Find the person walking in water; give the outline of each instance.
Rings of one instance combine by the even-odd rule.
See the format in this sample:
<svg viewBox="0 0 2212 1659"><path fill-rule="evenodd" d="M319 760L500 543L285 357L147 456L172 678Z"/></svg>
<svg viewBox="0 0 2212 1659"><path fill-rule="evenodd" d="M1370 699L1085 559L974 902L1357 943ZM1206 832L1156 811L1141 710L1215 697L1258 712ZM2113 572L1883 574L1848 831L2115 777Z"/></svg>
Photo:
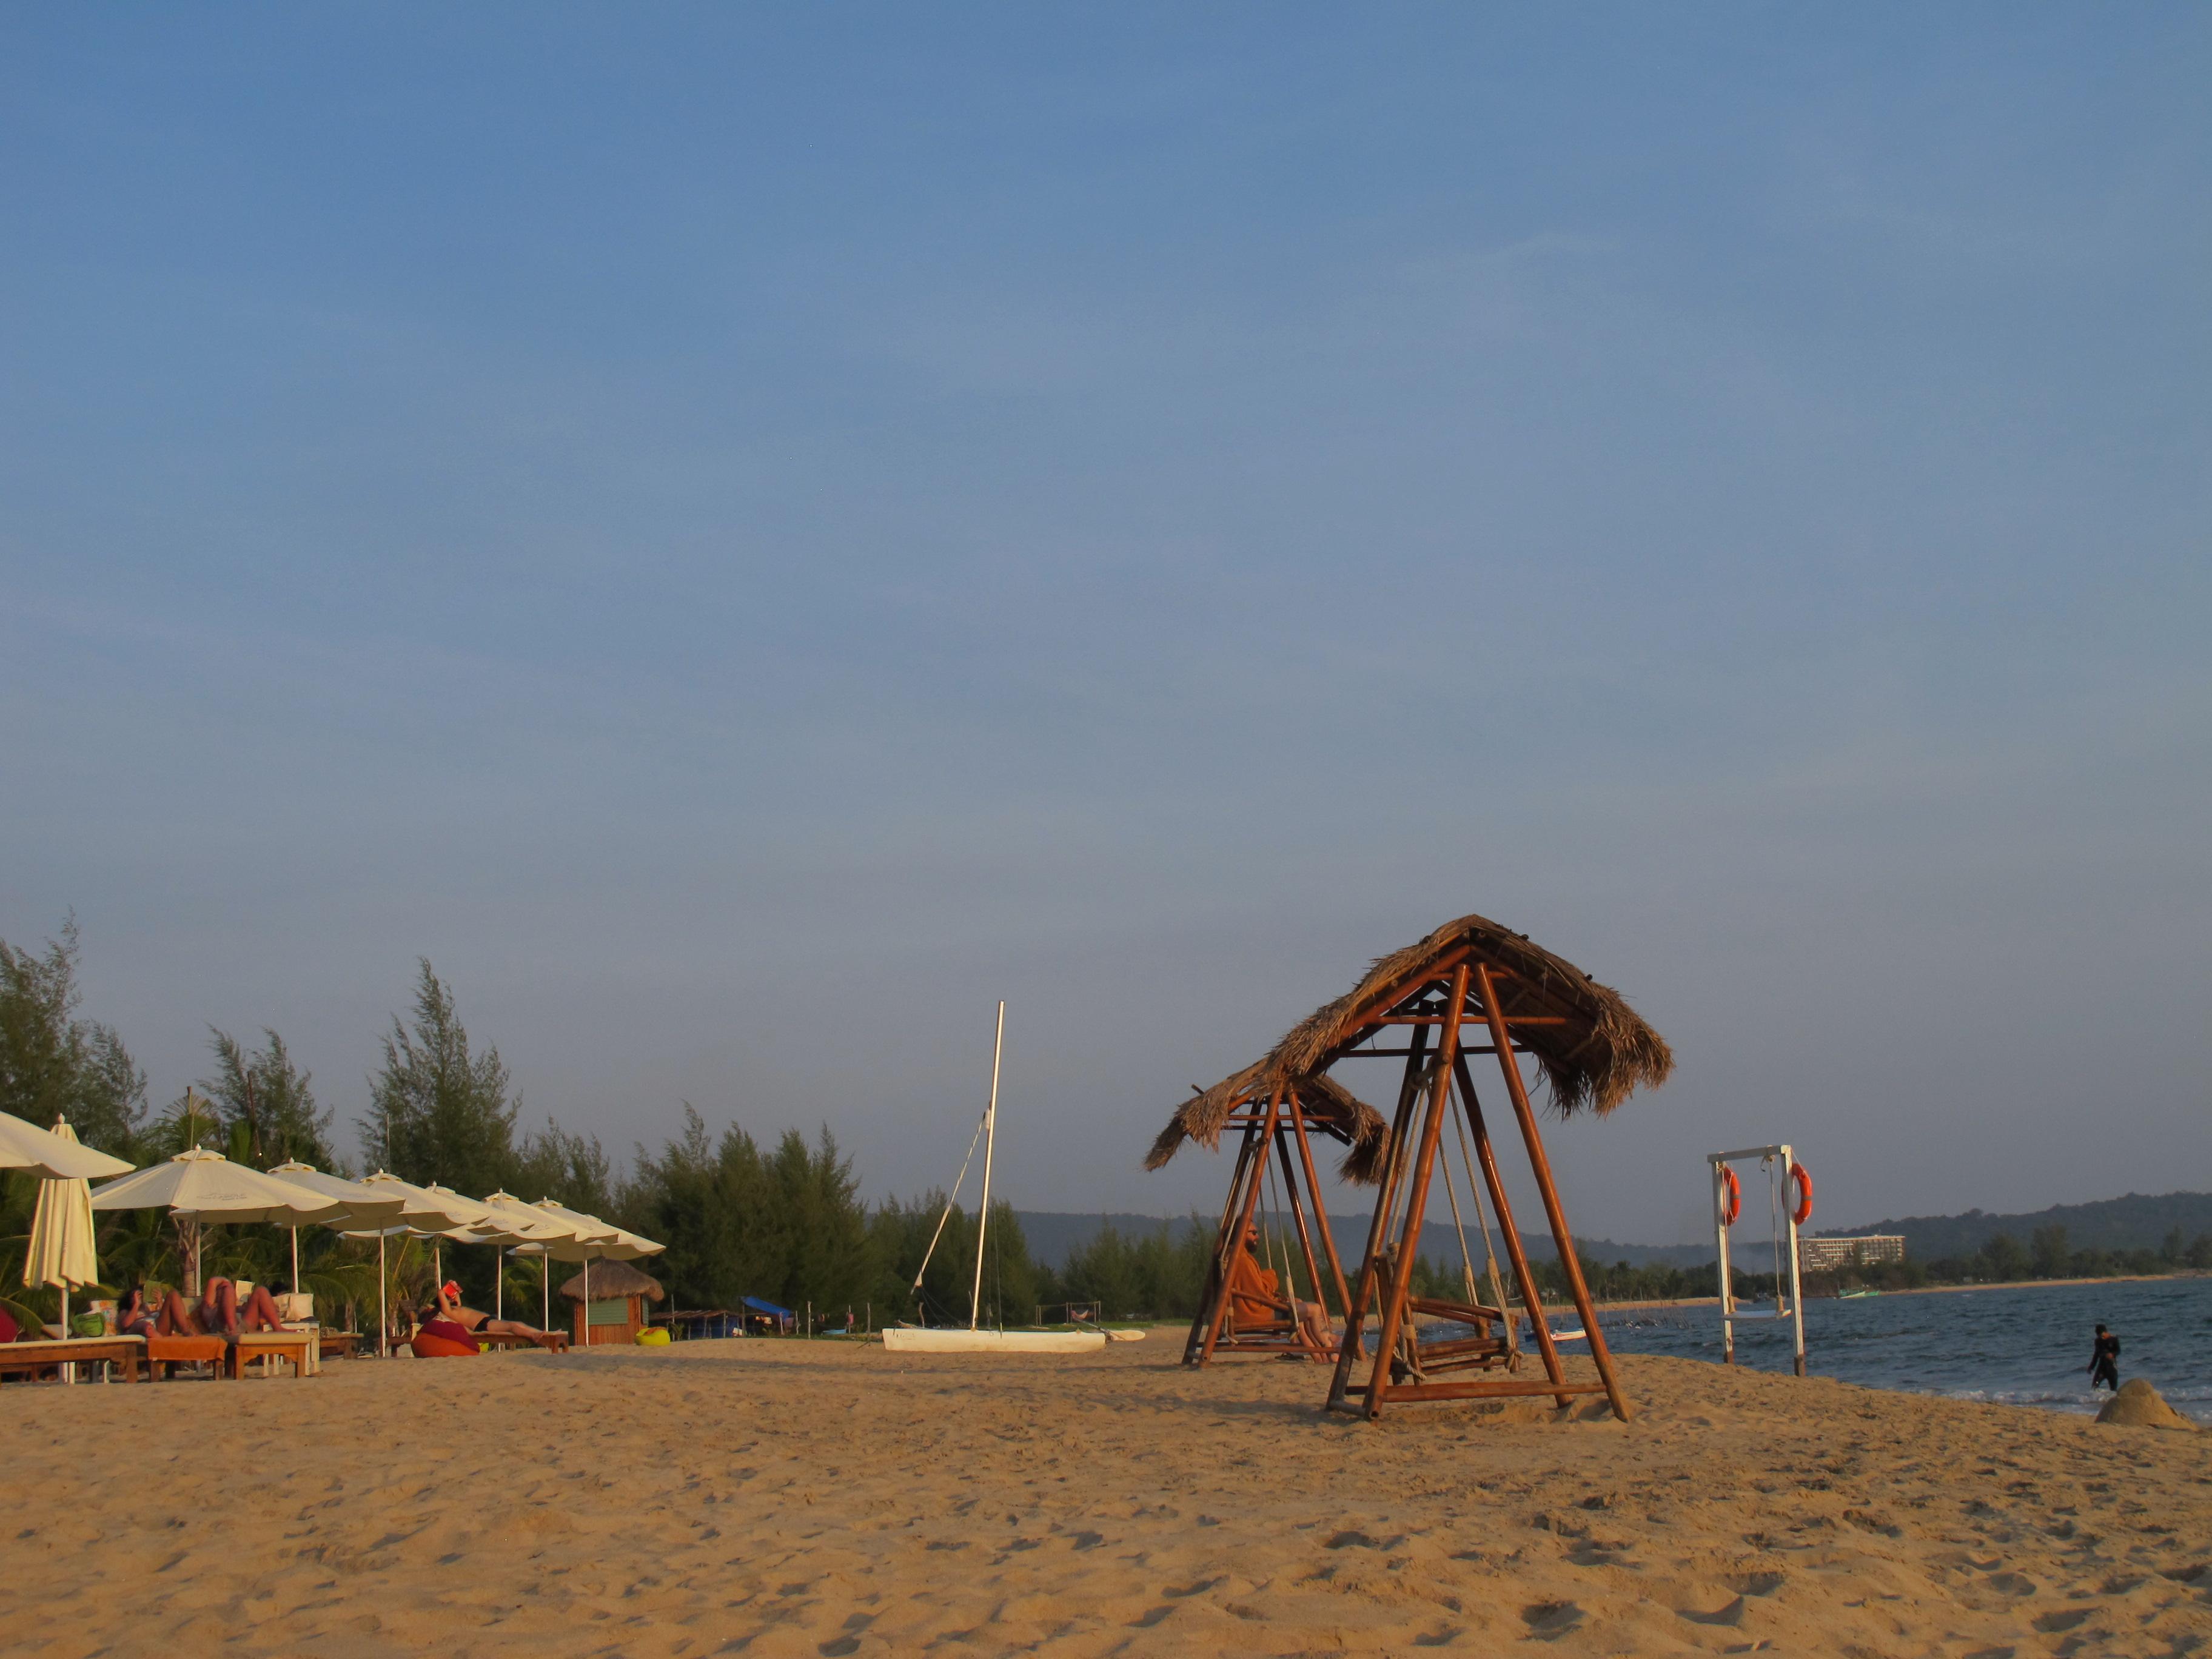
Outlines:
<svg viewBox="0 0 2212 1659"><path fill-rule="evenodd" d="M2121 1346L2118 1337L2109 1333L2104 1323L2095 1325L2095 1337L2092 1359L2088 1369L2091 1378L2093 1393L2100 1385L2117 1391L2119 1386L2117 1368Z"/></svg>

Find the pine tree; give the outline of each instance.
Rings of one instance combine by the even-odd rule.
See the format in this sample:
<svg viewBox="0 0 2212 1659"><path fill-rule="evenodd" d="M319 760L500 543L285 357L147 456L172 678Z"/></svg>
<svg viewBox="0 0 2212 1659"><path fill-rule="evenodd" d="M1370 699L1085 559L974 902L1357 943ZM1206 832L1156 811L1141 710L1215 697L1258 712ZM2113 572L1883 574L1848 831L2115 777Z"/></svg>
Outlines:
<svg viewBox="0 0 2212 1659"><path fill-rule="evenodd" d="M363 1154L369 1164L418 1183L440 1182L474 1197L505 1186L516 1170L514 1129L521 1103L510 1097L510 1078L495 1047L475 1057L452 994L424 957L420 963L412 1030L395 1015L384 1043L384 1066L371 1079L371 1108L362 1123Z"/></svg>
<svg viewBox="0 0 2212 1659"><path fill-rule="evenodd" d="M76 981L78 933L72 916L42 955L0 943L0 1109L44 1128L65 1115L82 1141L117 1156L131 1157L146 1112L145 1079L114 1030L100 1023L76 1018L82 997Z"/></svg>
<svg viewBox="0 0 2212 1659"><path fill-rule="evenodd" d="M249 1161L262 1170L292 1158L329 1170L333 1162L327 1135L334 1114L319 1110L312 1089L312 1075L295 1067L279 1034L264 1027L264 1044L258 1052L246 1050L226 1032L210 1026L210 1046L217 1060L216 1076L199 1084L220 1115L225 1132L243 1127Z"/></svg>

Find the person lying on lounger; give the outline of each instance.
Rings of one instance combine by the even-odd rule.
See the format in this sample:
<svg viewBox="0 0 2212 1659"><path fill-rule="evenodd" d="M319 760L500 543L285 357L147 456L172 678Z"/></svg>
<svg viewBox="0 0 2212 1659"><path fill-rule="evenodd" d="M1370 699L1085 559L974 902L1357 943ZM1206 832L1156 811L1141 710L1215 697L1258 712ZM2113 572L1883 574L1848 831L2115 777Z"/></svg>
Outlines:
<svg viewBox="0 0 2212 1659"><path fill-rule="evenodd" d="M212 1335L234 1342L241 1332L282 1331L284 1328L282 1317L266 1286L257 1285L241 1306L234 1280L218 1276L207 1279L198 1304L189 1304L181 1294L172 1290L162 1304L155 1328L161 1335Z"/></svg>
<svg viewBox="0 0 2212 1659"><path fill-rule="evenodd" d="M450 1324L464 1337L489 1334L507 1334L523 1338L542 1347L551 1348L555 1344L545 1332L519 1321L489 1317L481 1312L462 1305L459 1282L448 1281L436 1291L436 1309L430 1323Z"/></svg>
<svg viewBox="0 0 2212 1659"><path fill-rule="evenodd" d="M114 1318L117 1333L123 1335L145 1336L157 1334L157 1327L153 1310L147 1303L142 1281L134 1281L118 1302Z"/></svg>

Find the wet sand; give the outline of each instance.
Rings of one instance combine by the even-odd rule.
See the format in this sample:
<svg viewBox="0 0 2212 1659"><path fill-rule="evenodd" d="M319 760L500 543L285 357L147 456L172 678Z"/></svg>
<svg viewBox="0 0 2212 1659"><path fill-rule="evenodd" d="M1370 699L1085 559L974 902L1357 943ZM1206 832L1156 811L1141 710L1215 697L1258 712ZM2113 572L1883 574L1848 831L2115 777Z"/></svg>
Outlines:
<svg viewBox="0 0 2212 1659"><path fill-rule="evenodd" d="M1557 1420L1547 1407L1405 1407L1372 1425L1318 1413L1322 1368L1273 1361L1183 1371L1176 1333L1089 1357L921 1359L856 1343L730 1341L577 1355L335 1364L312 1380L4 1389L10 1455L0 1568L16 1594L0 1652L52 1655L705 1655L1321 1653L1494 1652L1524 1640L1589 1654L2171 1655L2212 1646L2212 1435L2116 1429L2065 1417L1636 1356L1621 1360L1639 1419Z"/></svg>

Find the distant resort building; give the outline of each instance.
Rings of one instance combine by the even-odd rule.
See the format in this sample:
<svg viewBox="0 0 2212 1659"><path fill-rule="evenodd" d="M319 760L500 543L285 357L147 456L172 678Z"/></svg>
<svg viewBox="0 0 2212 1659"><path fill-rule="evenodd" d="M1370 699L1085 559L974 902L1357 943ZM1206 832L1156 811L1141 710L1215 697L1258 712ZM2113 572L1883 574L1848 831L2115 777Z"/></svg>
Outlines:
<svg viewBox="0 0 2212 1659"><path fill-rule="evenodd" d="M1801 1238L1798 1244L1802 1270L1811 1272L1831 1271L1888 1262L1902 1262L1905 1258L1905 1240L1903 1235L1876 1235L1851 1237Z"/></svg>

